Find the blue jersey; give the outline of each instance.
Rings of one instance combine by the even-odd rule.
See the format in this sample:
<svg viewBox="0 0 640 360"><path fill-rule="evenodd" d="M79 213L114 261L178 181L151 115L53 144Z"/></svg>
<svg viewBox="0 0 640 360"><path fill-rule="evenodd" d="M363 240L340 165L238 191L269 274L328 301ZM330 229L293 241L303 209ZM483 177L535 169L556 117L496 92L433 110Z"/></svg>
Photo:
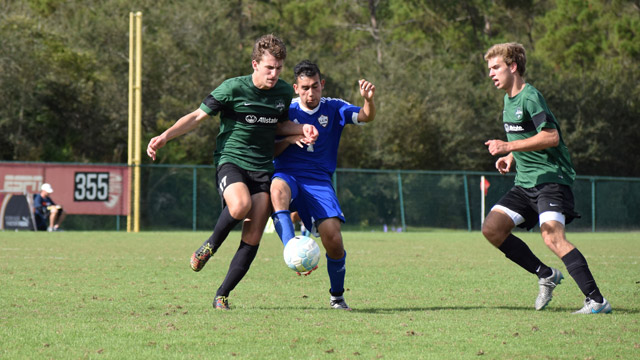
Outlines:
<svg viewBox="0 0 640 360"><path fill-rule="evenodd" d="M289 109L289 120L301 124L310 124L315 126L319 133L316 143L311 145L304 145L302 149L296 145L289 145L274 161L276 172L283 172L296 174L313 173L331 176L337 167L337 154L341 135L345 125L350 124L359 124L357 118L360 108L340 99L327 98L323 97L316 109L308 110L300 106L300 98L293 99Z"/></svg>

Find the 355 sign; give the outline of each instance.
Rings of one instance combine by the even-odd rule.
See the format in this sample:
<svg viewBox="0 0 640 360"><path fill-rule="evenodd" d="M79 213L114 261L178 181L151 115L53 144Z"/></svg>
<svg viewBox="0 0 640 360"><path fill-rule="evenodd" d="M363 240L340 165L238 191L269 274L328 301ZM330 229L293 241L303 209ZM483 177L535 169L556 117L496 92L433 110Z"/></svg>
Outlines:
<svg viewBox="0 0 640 360"><path fill-rule="evenodd" d="M107 201L109 198L109 172L75 172L74 179L74 201Z"/></svg>

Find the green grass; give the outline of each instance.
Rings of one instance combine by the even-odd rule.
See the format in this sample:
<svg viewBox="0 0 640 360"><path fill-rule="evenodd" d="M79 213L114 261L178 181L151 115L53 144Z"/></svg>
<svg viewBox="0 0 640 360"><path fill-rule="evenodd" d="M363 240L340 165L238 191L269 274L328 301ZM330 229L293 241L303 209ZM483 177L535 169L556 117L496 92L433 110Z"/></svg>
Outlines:
<svg viewBox="0 0 640 360"><path fill-rule="evenodd" d="M640 233L571 233L567 236L584 254L601 289L615 309L612 315L582 316L570 314L582 306L583 296L559 260L544 245L538 233L519 233L545 263L563 270L567 279L555 290L553 300L545 311L537 312L532 309L537 292L537 279L506 259L476 232L433 231L417 233L346 232L344 236L348 253L345 297L355 310L351 313L328 309L328 278L323 257L319 270L307 277L298 277L285 266L281 257L282 246L275 234L266 235L249 274L230 295L230 312L213 311L211 302L238 244L240 234L234 232L216 255L199 274L189 270L188 258L209 233L163 232L131 234L115 232L0 233L0 359L64 358L121 359L183 358L286 359L510 359L640 359Z"/></svg>

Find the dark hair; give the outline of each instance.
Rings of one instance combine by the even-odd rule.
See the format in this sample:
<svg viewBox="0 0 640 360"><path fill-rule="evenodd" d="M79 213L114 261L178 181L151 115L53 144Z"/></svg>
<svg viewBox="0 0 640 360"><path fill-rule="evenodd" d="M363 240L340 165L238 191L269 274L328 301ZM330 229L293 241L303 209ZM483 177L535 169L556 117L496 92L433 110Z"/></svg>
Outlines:
<svg viewBox="0 0 640 360"><path fill-rule="evenodd" d="M322 79L322 75L318 66L314 63L308 60L303 60L295 66L293 70L294 72L294 81L298 81L297 80L300 76L311 77L318 75L320 79Z"/></svg>
<svg viewBox="0 0 640 360"><path fill-rule="evenodd" d="M524 75L526 68L526 53L524 47L518 43L513 42L511 43L507 43L497 44L491 47L484 56L484 59L487 61L491 58L498 56L501 56L505 62L506 65L509 66L515 62L517 66L517 70L520 76Z"/></svg>
<svg viewBox="0 0 640 360"><path fill-rule="evenodd" d="M278 60L285 60L287 55L286 51L286 47L284 43L281 39L276 36L272 34L268 34L261 37L255 42L253 49L252 56L252 60L260 62L264 54L268 52Z"/></svg>

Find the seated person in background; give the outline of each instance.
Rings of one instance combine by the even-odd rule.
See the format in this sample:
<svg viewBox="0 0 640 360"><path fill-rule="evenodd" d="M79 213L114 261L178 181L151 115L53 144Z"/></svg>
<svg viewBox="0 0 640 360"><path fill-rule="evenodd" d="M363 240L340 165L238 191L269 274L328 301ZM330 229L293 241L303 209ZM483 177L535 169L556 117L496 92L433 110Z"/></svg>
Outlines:
<svg viewBox="0 0 640 360"><path fill-rule="evenodd" d="M62 206L56 204L49 196L54 191L49 183L44 183L41 187L41 191L34 196L34 208L36 224L38 230L58 231L61 224L66 214L63 211Z"/></svg>

